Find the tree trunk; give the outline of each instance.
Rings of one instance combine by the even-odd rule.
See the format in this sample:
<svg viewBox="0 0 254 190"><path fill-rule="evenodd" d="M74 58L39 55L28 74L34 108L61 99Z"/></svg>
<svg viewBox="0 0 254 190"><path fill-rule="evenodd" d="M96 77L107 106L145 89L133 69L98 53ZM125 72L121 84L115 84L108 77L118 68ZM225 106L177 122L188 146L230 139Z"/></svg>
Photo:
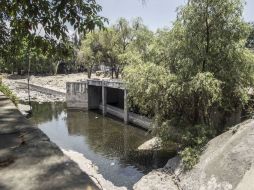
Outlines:
<svg viewBox="0 0 254 190"><path fill-rule="evenodd" d="M120 72L120 68L118 66L115 70L115 76L117 80L119 77Z"/></svg>
<svg viewBox="0 0 254 190"><path fill-rule="evenodd" d="M205 49L206 54L204 60L203 59L202 71L204 72L206 68L207 61L207 57L209 53L210 47L210 28L208 18L209 20L209 1L207 0L206 11L205 20L206 32L205 30L206 34L206 51Z"/></svg>
<svg viewBox="0 0 254 190"><path fill-rule="evenodd" d="M114 76L114 66L111 66L111 77L113 80Z"/></svg>
<svg viewBox="0 0 254 190"><path fill-rule="evenodd" d="M17 69L17 74L20 75L22 74L21 69L19 66Z"/></svg>
<svg viewBox="0 0 254 190"><path fill-rule="evenodd" d="M58 67L60 63L60 61L59 61L55 63L54 62L52 63L53 69L53 75L56 75L58 71Z"/></svg>
<svg viewBox="0 0 254 190"><path fill-rule="evenodd" d="M194 95L194 106L193 121L193 125L195 125L199 123L200 119L199 116L200 118L199 111L199 99L198 95Z"/></svg>
<svg viewBox="0 0 254 190"><path fill-rule="evenodd" d="M89 80L91 78L92 72L92 67L89 67L87 70Z"/></svg>

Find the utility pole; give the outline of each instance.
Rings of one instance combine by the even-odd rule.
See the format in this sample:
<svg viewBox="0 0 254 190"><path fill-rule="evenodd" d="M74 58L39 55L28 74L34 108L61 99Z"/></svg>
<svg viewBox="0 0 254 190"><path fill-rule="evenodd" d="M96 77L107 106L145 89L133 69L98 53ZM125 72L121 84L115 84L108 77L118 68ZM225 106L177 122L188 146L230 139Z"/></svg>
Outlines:
<svg viewBox="0 0 254 190"><path fill-rule="evenodd" d="M28 84L27 89L28 87L28 98L30 109L30 113L32 113L31 101L30 94L30 69L31 65L30 60L30 52L29 48L31 47L28 47L27 59L28 61L28 74L27 72L28 77L27 80Z"/></svg>

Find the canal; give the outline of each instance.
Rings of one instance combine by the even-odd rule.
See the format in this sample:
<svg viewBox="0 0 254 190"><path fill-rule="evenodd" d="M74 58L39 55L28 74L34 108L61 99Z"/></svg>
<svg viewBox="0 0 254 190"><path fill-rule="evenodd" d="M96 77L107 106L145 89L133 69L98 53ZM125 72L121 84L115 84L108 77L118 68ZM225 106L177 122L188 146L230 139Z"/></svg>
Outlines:
<svg viewBox="0 0 254 190"><path fill-rule="evenodd" d="M137 148L143 143L151 138L151 136L148 132L132 126L125 125L120 121L107 117L103 117L100 113L88 111L74 111L66 110L66 107L64 103L45 103L41 104L32 102L33 114L30 120L37 126L55 143L60 147L64 149L76 151L83 154L88 159L98 166L100 172L104 178L110 181L117 186L124 186L132 190L133 185L143 176L153 169L164 166L169 158L172 157L172 153L162 152L138 151Z"/></svg>

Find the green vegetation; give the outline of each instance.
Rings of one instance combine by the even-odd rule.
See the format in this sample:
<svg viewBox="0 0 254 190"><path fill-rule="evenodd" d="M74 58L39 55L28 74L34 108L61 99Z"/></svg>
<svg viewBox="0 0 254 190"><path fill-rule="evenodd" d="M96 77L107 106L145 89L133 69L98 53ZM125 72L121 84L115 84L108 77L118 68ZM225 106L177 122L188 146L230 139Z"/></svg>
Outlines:
<svg viewBox="0 0 254 190"><path fill-rule="evenodd" d="M146 28L143 24L141 18L134 19L130 24L125 18L120 18L113 26L101 31L97 30L90 33L85 36L81 41L81 45L78 51L78 62L82 65L87 68L89 78L91 75L91 71L95 65L104 65L110 67L111 78L119 78L123 70L126 65L130 64L137 59L137 54L143 52L144 58L147 51L146 44L153 39L153 33Z"/></svg>
<svg viewBox="0 0 254 190"><path fill-rule="evenodd" d="M208 140L224 131L227 125L227 120L231 114L247 105L250 99L248 94L249 88L253 86L253 69L254 57L251 51L245 47L246 41L250 31L250 27L247 23L243 22L242 15L243 6L242 1L236 0L227 0L223 1L213 0L208 1L200 0L192 0L186 5L178 9L178 17L171 30L164 30L157 32L148 55L148 60L142 59L126 67L124 73L124 77L128 84L129 88L129 93L135 105L138 105L143 113L151 115L154 119L154 133L161 137L165 145L171 142L177 144L180 150L180 153L187 170L197 163L198 157Z"/></svg>
<svg viewBox="0 0 254 190"><path fill-rule="evenodd" d="M254 46L254 32L253 25L244 22L242 16L244 6L242 0L189 0L187 4L179 8L176 20L171 29L162 29L155 32L150 31L142 22L140 18L134 19L131 23L122 17L113 25L107 28L103 28L103 23L106 19L97 15L101 8L95 1L57 1L45 0L37 2L33 1L22 1L14 3L8 0L0 2L0 71L22 74L32 72L36 74L57 74L60 65L64 65L64 71L69 72L87 69L89 79L95 66L103 65L107 67L106 74L112 78L122 77L126 82L129 88L129 100L132 105L131 109L154 119L153 132L162 139L165 147L173 144L178 147L180 153L187 170L196 164L204 146L210 139L221 133L230 125L228 121L232 114L244 108L248 110L252 102L248 93L253 86L254 58L253 50ZM67 24L71 25L76 32L72 38L68 36Z"/></svg>
<svg viewBox="0 0 254 190"><path fill-rule="evenodd" d="M95 65L95 64L99 63L100 58L101 54L100 52L101 46L99 42L99 34L98 32L94 32L86 35L86 37L81 43L80 48L77 54L77 60L80 65L82 65L87 68L88 76L88 78L91 78L92 70Z"/></svg>
<svg viewBox="0 0 254 190"><path fill-rule="evenodd" d="M5 0L0 2L0 72L16 72L19 74L26 73L31 71L36 74L40 73L45 74L55 74L60 63L64 62L66 66L66 70L71 70L74 54L73 49L74 49L72 41L69 36L68 27L76 31L77 34L84 34L96 27L103 28L103 24L107 20L97 14L101 11L101 7L94 0L84 1L75 0L71 1L45 0L37 1L17 1Z"/></svg>
<svg viewBox="0 0 254 190"><path fill-rule="evenodd" d="M246 47L254 51L254 23L251 23L251 32L248 38L247 37Z"/></svg>
<svg viewBox="0 0 254 190"><path fill-rule="evenodd" d="M16 107L18 104L18 99L16 95L12 93L12 91L5 85L0 82L0 92L1 92L11 100L15 105Z"/></svg>

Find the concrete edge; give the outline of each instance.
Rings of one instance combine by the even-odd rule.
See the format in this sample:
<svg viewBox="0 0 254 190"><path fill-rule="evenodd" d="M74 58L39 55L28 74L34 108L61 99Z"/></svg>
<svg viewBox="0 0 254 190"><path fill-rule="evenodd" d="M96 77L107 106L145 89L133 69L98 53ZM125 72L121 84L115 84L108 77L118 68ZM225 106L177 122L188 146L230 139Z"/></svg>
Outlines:
<svg viewBox="0 0 254 190"><path fill-rule="evenodd" d="M33 84L30 84L30 88L33 90L43 93L49 94L50 95L54 95L59 96L57 95L64 96L66 95L66 93L58 91L48 88L47 88ZM27 87L27 83L21 82L17 82L17 84Z"/></svg>
<svg viewBox="0 0 254 190"><path fill-rule="evenodd" d="M29 138L28 140L32 147L33 146L31 141L41 141L40 143L47 143L51 146L47 146L52 149L52 152L55 152L56 155L61 155L60 157L67 162L76 167L76 169L75 173L79 173L78 172L82 173L88 177L90 181L88 182L93 186L92 190L94 190L94 188L99 190L100 188L94 183L93 179L91 179L89 175L82 170L76 162L72 160L69 156L65 155L61 148L57 146L54 142L52 142L46 134L38 128L34 127L34 126L21 112L1 91L0 93L0 111L2 110L4 113L7 109L7 111L14 112L13 116L10 117L18 117L12 119L16 120L17 119L19 123L14 126L12 123L8 125L9 121L8 117L5 121L5 118L1 118L1 111L0 113L0 117L1 123L0 128L3 126L10 129L6 131L10 131L23 132L27 129L28 130L27 135L29 132ZM86 189L85 187L80 189L80 184L77 183L77 190ZM73 168L70 168L68 172L73 173ZM36 144L34 147L39 148ZM2 102L5 104L1 106ZM31 129L33 129L33 132L31 132ZM0 133L0 135L2 134L6 134L4 133ZM34 176L35 179L38 176ZM66 183L70 183L67 180ZM84 184L85 182L85 178L83 183ZM26 140L26 137L23 138ZM63 170L66 172L66 169ZM1 178L0 176L0 180L1 182ZM15 178L15 176L12 177ZM22 177L25 178L25 176ZM80 181L80 179L77 180ZM24 123L21 122L23 121ZM68 171L68 166L67 169Z"/></svg>

